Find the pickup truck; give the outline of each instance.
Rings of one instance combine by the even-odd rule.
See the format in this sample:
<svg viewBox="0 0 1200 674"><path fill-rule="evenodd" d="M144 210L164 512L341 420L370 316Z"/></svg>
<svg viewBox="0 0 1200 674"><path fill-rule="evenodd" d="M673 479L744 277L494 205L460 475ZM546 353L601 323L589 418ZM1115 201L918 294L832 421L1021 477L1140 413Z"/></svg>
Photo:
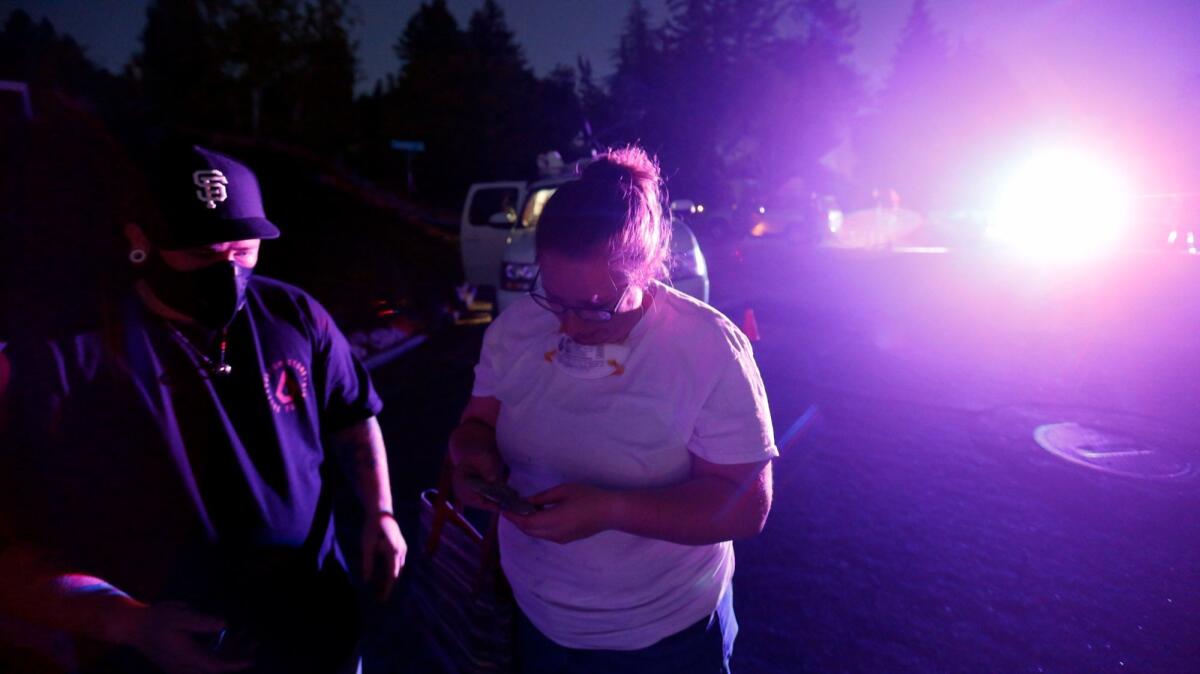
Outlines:
<svg viewBox="0 0 1200 674"><path fill-rule="evenodd" d="M498 314L531 289L537 270L535 237L538 220L547 201L560 186L577 178L574 168L532 181L512 181L477 183L471 186L462 212L461 227L461 255L466 282L480 290L494 289ZM709 296L709 282L706 261L694 234L684 221L677 217L673 221L670 268L670 283L678 289L707 303Z"/></svg>

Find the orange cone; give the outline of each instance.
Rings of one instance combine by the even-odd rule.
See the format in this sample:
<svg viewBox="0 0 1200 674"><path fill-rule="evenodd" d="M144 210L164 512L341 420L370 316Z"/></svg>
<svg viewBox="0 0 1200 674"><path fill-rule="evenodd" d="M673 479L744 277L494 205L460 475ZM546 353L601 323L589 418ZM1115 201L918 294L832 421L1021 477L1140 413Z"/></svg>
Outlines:
<svg viewBox="0 0 1200 674"><path fill-rule="evenodd" d="M753 309L747 308L744 313L742 328L743 332L750 341L755 342L760 341L760 335L755 315Z"/></svg>

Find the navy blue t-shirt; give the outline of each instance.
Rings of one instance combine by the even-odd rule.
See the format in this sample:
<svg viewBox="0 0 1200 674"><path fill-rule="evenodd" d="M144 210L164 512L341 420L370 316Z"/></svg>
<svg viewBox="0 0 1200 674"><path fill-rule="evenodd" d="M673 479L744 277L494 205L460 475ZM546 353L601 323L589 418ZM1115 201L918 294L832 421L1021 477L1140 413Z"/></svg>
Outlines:
<svg viewBox="0 0 1200 674"><path fill-rule="evenodd" d="M122 305L119 332L96 332L32 346L12 345L13 463L23 496L16 522L25 535L59 553L71 565L109 581L143 601L178 599L236 621L280 623L267 613L293 601L312 606L312 594L328 593L329 561L337 559L332 523L331 474L339 464L324 440L334 433L376 415L382 406L367 373L324 308L301 290L267 278L251 278L246 304L229 328L227 358L233 369L228 377L214 376L200 355L217 360L217 334L193 330L176 333L132 296Z"/></svg>

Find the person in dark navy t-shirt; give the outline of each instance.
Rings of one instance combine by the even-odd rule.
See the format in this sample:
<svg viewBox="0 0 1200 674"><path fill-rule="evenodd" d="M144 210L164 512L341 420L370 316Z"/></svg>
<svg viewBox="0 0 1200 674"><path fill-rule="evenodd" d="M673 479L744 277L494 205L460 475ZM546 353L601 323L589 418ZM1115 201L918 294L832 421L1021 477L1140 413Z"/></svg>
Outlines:
<svg viewBox="0 0 1200 674"><path fill-rule="evenodd" d="M15 535L44 552L40 585L57 609L50 624L86 636L93 671L198 672L226 671L335 673L355 670L358 608L334 534L332 512L333 471L343 467L365 510L361 541L364 578L383 598L403 566L407 547L393 516L385 450L376 416L382 407L365 370L324 308L300 289L253 274L262 239L276 238L280 231L265 217L256 176L239 161L201 147L189 145L149 174L165 217L124 226L135 284L112 303L99 330L63 339L11 345L12 379L9 442L20 506Z"/></svg>

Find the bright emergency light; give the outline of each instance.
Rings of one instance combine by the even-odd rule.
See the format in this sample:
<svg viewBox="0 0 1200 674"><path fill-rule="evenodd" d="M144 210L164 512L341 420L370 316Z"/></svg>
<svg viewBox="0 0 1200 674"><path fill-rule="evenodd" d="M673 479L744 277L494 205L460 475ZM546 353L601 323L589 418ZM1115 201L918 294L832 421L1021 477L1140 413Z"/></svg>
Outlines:
<svg viewBox="0 0 1200 674"><path fill-rule="evenodd" d="M1061 149L1038 153L1015 171L1001 191L996 209L987 231L989 238L1033 254L1066 257L1085 255L1113 248L1129 225L1131 196L1129 188L1118 172L1093 156Z"/></svg>

